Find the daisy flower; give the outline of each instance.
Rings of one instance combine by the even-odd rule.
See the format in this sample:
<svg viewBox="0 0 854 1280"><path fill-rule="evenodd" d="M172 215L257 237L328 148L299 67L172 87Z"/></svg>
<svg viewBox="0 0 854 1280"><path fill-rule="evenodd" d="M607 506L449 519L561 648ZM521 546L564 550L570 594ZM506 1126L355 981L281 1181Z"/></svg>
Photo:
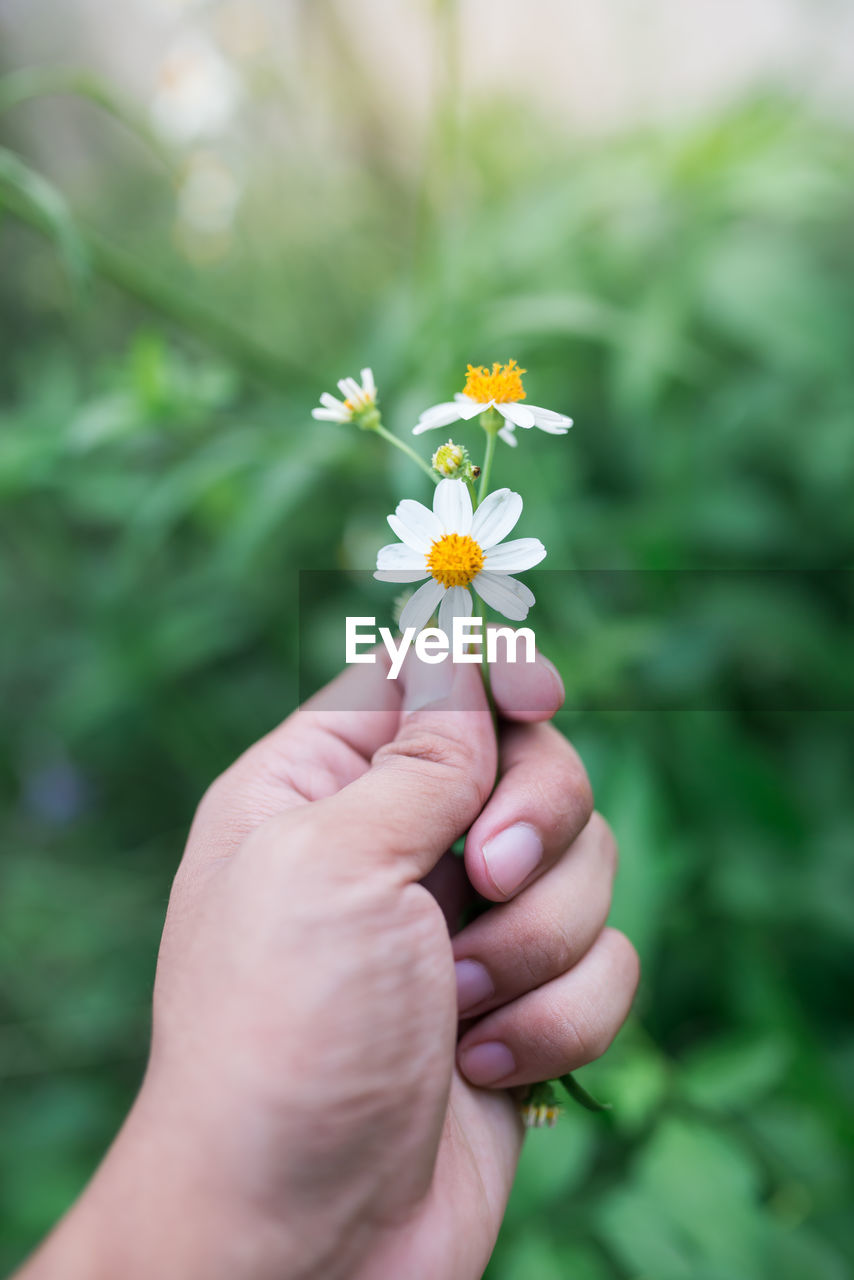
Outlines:
<svg viewBox="0 0 854 1280"><path fill-rule="evenodd" d="M531 537L502 542L515 526L523 510L522 496L506 488L494 491L473 511L469 490L464 480L442 479L434 491L433 511L415 500L403 500L387 521L401 542L385 546L378 551L376 579L393 582L414 582L427 579L414 593L401 612L399 628L423 628L438 607L440 628L450 635L455 616L469 617L474 612L470 586L486 604L513 621L523 621L535 599L529 588L510 575L536 566L547 553L541 541Z"/></svg>
<svg viewBox="0 0 854 1280"><path fill-rule="evenodd" d="M326 392L320 396L321 406L312 410L312 415L315 419L345 423L356 421L367 412L376 409L377 389L371 368L363 368L361 372L361 384L351 377L340 379L337 385L344 397L343 401Z"/></svg>
<svg viewBox="0 0 854 1280"><path fill-rule="evenodd" d="M457 393L453 401L436 404L422 413L412 433L416 435L431 429L448 425L459 420L467 421L491 409L495 409L505 421L498 435L511 446L516 446L514 431L517 426L526 429L535 426L551 434L564 434L572 425L572 418L541 407L521 403L526 397L521 377L527 370L519 368L515 359L506 364L494 363L490 372L486 367L467 365L467 382L462 392Z"/></svg>

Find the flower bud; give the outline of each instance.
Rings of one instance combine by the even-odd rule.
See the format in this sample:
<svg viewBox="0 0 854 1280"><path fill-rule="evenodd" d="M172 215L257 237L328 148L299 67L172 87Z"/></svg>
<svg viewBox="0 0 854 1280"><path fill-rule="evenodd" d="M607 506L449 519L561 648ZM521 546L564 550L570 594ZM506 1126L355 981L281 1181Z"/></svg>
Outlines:
<svg viewBox="0 0 854 1280"><path fill-rule="evenodd" d="M531 1086L527 1091L523 1101L519 1102L519 1114L526 1128L554 1127L563 1111L551 1082L543 1082Z"/></svg>
<svg viewBox="0 0 854 1280"><path fill-rule="evenodd" d="M472 469L468 452L464 446L458 445L450 440L435 451L431 461L432 468L445 478L468 479Z"/></svg>

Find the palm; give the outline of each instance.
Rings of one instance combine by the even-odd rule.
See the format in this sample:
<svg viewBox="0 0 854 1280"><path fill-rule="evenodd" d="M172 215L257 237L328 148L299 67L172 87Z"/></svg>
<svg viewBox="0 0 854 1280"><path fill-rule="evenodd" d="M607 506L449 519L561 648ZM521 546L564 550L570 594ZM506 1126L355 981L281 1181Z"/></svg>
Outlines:
<svg viewBox="0 0 854 1280"><path fill-rule="evenodd" d="M385 1229L359 1274L359 1280L388 1275L425 1276L480 1275L485 1268L501 1223L521 1147L522 1127L509 1094L479 1090L468 1084L454 1066L445 1117L428 1192L402 1225ZM305 709L256 746L238 763L255 782L234 831L237 840L278 812L326 799L368 771L372 752L397 729L397 707L361 715ZM460 862L448 855L428 878L429 888L448 922L455 919L471 890ZM433 1150L424 1152L425 1159L434 1160Z"/></svg>
<svg viewBox="0 0 854 1280"><path fill-rule="evenodd" d="M397 1275L414 1278L440 1276L480 1276L485 1268L501 1224L521 1144L521 1125L507 1093L492 1093L470 1087L455 1068L442 1135L436 1157L434 1178L426 1196L405 1224L387 1230L358 1272L357 1280Z"/></svg>

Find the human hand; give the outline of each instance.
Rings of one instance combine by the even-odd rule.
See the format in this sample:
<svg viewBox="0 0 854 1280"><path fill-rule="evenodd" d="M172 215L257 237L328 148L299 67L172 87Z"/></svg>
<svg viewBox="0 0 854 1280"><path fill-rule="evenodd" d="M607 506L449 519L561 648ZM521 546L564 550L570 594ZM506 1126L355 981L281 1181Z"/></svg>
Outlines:
<svg viewBox="0 0 854 1280"><path fill-rule="evenodd" d="M151 1057L144 1084L127 1122L86 1194L27 1270L26 1277L135 1276L389 1280L482 1275L501 1222L521 1145L522 1127L508 1088L555 1077L602 1054L627 1014L637 981L636 953L622 935L606 928L616 851L606 824L594 814L586 774L569 744L547 723L563 696L555 669L541 661L493 668L493 690L503 721L498 744L477 669L468 666L410 667L402 706L400 682L386 681L384 666L352 668L246 754L213 785L200 805L171 896L157 972ZM452 930L472 887L496 905L457 933ZM465 865L446 851L466 830ZM344 710L354 689L363 710Z"/></svg>

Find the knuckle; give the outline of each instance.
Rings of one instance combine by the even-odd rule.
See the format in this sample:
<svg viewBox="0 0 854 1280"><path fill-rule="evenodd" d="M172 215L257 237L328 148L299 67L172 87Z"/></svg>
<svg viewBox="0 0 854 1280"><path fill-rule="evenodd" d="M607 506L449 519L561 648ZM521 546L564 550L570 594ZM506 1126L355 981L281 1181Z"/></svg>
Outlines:
<svg viewBox="0 0 854 1280"><path fill-rule="evenodd" d="M205 851L205 856L222 855L232 852L263 822L276 812L262 778L253 777L246 772L242 756L211 783L203 794L196 808L188 842L188 851L198 848Z"/></svg>
<svg viewBox="0 0 854 1280"><path fill-rule="evenodd" d="M552 726L546 726L553 745L558 748L563 758L562 774L565 793L569 798L573 812L581 818L580 826L586 825L593 810L594 802L592 787L587 771L578 753L571 743L557 730Z"/></svg>
<svg viewBox="0 0 854 1280"><path fill-rule="evenodd" d="M462 763L464 754L462 743L445 734L431 730L416 730L380 747L374 755L373 763L395 762L400 759L428 764L450 769L459 767Z"/></svg>
<svg viewBox="0 0 854 1280"><path fill-rule="evenodd" d="M521 935L516 946L512 948L512 953L518 957L524 967L525 979L523 983L524 989L535 989L549 976L555 972L554 955L555 949L553 936L539 929L530 928L525 930Z"/></svg>
<svg viewBox="0 0 854 1280"><path fill-rule="evenodd" d="M613 876L617 873L619 858L619 852L616 838L610 825L599 811L594 811L591 815L589 822L589 827L600 851L610 868Z"/></svg>
<svg viewBox="0 0 854 1280"><path fill-rule="evenodd" d="M206 820L210 818L215 818L218 812L222 808L224 795L228 788L228 770L218 776L207 786L196 807L195 818L197 822Z"/></svg>
<svg viewBox="0 0 854 1280"><path fill-rule="evenodd" d="M578 1066L594 1061L604 1054L614 1037L615 1032L610 1029L592 1008L581 1006L575 1008L570 1012L564 1011L560 1026L562 1044L564 1055L568 1054L574 1065Z"/></svg>
<svg viewBox="0 0 854 1280"><path fill-rule="evenodd" d="M604 932L617 955L620 968L620 972L626 987L633 995L636 990L640 980L641 972L641 964L639 955L633 944L625 934L614 928L608 927Z"/></svg>
<svg viewBox="0 0 854 1280"><path fill-rule="evenodd" d="M392 742L381 746L372 758L372 767L409 769L423 776L425 772L439 780L444 779L452 783L457 794L462 789L472 806L480 809L488 797L488 787L477 775L477 771L472 768L471 752L461 739L435 730L416 730Z"/></svg>
<svg viewBox="0 0 854 1280"><path fill-rule="evenodd" d="M576 796L576 803L581 814L583 823L587 823L594 811L594 797L591 783L586 770L577 755L573 752L575 764L571 772L572 786Z"/></svg>
<svg viewBox="0 0 854 1280"><path fill-rule="evenodd" d="M544 919L542 912L531 919L525 941L526 963L529 955L536 966L535 971L538 983L564 973L576 959L577 943L572 926L557 907L553 907Z"/></svg>

